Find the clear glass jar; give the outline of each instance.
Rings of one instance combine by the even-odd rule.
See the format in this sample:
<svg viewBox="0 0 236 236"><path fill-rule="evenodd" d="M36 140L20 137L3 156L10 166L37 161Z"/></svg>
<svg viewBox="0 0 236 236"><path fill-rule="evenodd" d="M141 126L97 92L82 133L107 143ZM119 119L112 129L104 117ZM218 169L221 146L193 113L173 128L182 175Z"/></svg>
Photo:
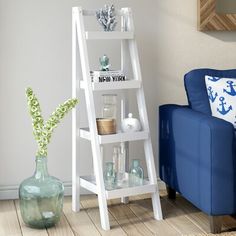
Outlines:
<svg viewBox="0 0 236 236"><path fill-rule="evenodd" d="M102 118L105 118L116 119L117 111L117 95L115 94L103 94L102 97L103 106L102 109Z"/></svg>
<svg viewBox="0 0 236 236"><path fill-rule="evenodd" d="M20 209L22 217L24 223L30 227L37 228L48 228L53 226L59 221L62 211L63 206L64 186L60 180L48 174L47 165L47 157L36 157L36 168L35 172L33 176L23 181L20 185L19 189Z"/></svg>
<svg viewBox="0 0 236 236"><path fill-rule="evenodd" d="M132 186L136 186L143 185L143 180L144 176L142 167L140 165L140 160L136 159L135 159L133 160L132 161L132 165L130 169L129 178L129 185Z"/></svg>
<svg viewBox="0 0 236 236"><path fill-rule="evenodd" d="M111 190L116 188L117 184L116 174L114 168L114 163L112 162L106 162L105 164L104 179L105 187L107 190Z"/></svg>

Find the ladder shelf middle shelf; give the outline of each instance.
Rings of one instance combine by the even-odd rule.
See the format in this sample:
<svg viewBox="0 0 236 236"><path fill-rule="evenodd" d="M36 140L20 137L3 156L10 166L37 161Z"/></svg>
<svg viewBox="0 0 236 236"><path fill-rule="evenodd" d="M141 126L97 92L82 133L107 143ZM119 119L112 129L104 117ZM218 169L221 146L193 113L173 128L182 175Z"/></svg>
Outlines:
<svg viewBox="0 0 236 236"><path fill-rule="evenodd" d="M138 131L140 132L125 133L119 132L115 134L107 135L98 135L100 144L107 144L112 143L123 142L132 141L145 140L149 138L149 132L145 131ZM91 136L90 133L89 128L80 128L79 131L78 135L80 135L80 137L89 140L91 140Z"/></svg>
<svg viewBox="0 0 236 236"><path fill-rule="evenodd" d="M140 80L136 80L132 79L133 80L120 81L108 82L104 82L96 83L92 82L92 90L95 91L115 90L124 89L136 89L140 88L142 83L141 82ZM81 89L85 89L85 84L83 80L81 81L80 82L80 87Z"/></svg>

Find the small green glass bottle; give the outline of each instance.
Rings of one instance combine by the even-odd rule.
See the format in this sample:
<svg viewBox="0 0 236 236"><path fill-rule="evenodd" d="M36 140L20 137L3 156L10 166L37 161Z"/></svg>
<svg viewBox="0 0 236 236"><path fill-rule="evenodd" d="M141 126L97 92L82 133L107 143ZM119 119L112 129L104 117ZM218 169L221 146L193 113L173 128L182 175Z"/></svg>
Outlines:
<svg viewBox="0 0 236 236"><path fill-rule="evenodd" d="M62 211L63 205L64 187L61 181L58 179L49 175L47 168L47 157L36 157L36 168L35 172L33 176L27 179L22 182L19 189L20 207L22 218L25 224L30 227L35 228L48 228L53 226L59 221Z"/></svg>
<svg viewBox="0 0 236 236"><path fill-rule="evenodd" d="M142 167L140 165L140 160L136 159L135 159L133 160L132 161L132 165L130 169L129 180L129 185L132 186L138 186L143 185L143 180L144 176Z"/></svg>
<svg viewBox="0 0 236 236"><path fill-rule="evenodd" d="M111 190L116 188L117 184L116 174L114 168L114 163L112 162L106 162L105 166L104 177L105 187L107 190Z"/></svg>

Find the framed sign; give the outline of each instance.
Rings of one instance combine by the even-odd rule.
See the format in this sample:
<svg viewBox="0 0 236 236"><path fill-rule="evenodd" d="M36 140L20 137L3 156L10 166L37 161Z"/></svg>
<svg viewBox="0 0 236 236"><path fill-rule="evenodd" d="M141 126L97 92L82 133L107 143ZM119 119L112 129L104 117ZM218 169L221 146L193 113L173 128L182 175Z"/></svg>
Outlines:
<svg viewBox="0 0 236 236"><path fill-rule="evenodd" d="M203 31L231 31L236 30L236 1L234 0L198 0L198 30Z"/></svg>

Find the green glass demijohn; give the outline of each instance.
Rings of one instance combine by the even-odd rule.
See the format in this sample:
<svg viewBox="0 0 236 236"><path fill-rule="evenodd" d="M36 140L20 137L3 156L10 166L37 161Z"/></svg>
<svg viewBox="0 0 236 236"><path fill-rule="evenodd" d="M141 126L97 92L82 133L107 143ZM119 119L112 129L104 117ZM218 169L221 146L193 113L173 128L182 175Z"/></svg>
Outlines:
<svg viewBox="0 0 236 236"><path fill-rule="evenodd" d="M56 110L52 114L47 122L45 122L41 114L41 109L38 100L33 92L31 88L27 88L26 93L29 111L32 119L33 133L38 145L38 149L36 155L36 167L34 175L31 177L26 179L20 184L19 191L20 209L22 218L25 224L30 227L37 228L48 228L54 226L60 219L63 207L64 186L60 180L49 175L47 168L47 147L51 139L52 133L60 121L71 109L75 107L78 101L77 99L70 99L58 106Z"/></svg>
<svg viewBox="0 0 236 236"><path fill-rule="evenodd" d="M32 177L28 178L21 183L19 190L20 203L20 207L22 218L26 225L35 228L48 228L53 226L59 221L62 211L63 206L64 186L60 180L48 174L47 165L47 157L36 157L36 169L34 174Z"/></svg>

